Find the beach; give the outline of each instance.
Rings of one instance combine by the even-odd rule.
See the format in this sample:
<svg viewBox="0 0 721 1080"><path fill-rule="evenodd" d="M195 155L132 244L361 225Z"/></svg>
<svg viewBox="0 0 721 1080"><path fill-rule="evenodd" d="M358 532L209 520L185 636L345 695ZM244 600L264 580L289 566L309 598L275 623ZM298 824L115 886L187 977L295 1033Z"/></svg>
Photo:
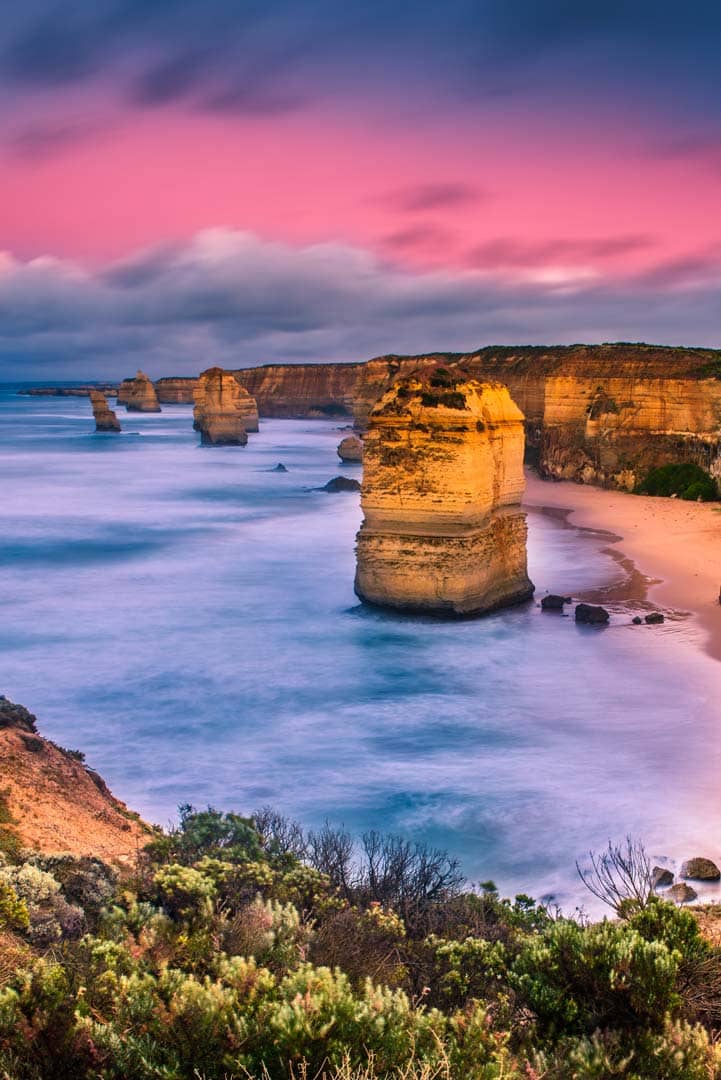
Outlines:
<svg viewBox="0 0 721 1080"><path fill-rule="evenodd" d="M524 503L529 507L569 511L568 520L571 525L609 532L618 537L618 547L633 563L646 580L648 598L663 609L691 613L704 632L706 651L715 659L721 661L721 606L718 601L721 584L721 507L717 504L688 502L678 499L642 496L581 485L568 481L543 481L534 473L528 473Z"/></svg>

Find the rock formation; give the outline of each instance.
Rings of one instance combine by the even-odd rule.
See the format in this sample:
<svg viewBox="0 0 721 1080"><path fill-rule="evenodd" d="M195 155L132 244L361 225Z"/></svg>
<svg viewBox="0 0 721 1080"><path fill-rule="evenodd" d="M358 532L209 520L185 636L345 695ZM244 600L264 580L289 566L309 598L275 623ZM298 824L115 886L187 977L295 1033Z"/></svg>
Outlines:
<svg viewBox="0 0 721 1080"><path fill-rule="evenodd" d="M214 366L202 373L195 391L194 428L201 432L201 445L245 445L247 441L247 431L258 431L257 408L254 401L232 374Z"/></svg>
<svg viewBox="0 0 721 1080"><path fill-rule="evenodd" d="M432 354L414 357L388 356L353 364L272 365L235 371L238 378L256 398L262 416L353 416L357 427L365 428L369 410L395 379L440 362L451 368L457 364L479 380L504 383L526 418L527 455L543 475L630 490L655 466L691 460L721 479L721 351L631 344L609 344L592 346L487 347L467 354Z"/></svg>
<svg viewBox="0 0 721 1080"><path fill-rule="evenodd" d="M351 435L342 439L337 449L337 454L342 461L348 463L361 463L363 455L363 444L361 439L355 435Z"/></svg>
<svg viewBox="0 0 721 1080"><path fill-rule="evenodd" d="M199 379L192 377L164 377L157 380L154 385L159 403L194 404L194 392Z"/></svg>
<svg viewBox="0 0 721 1080"><path fill-rule="evenodd" d="M12 845L52 854L94 855L111 862L132 861L152 836L150 828L110 793L101 777L84 765L81 753L65 750L37 734L36 719L27 709L0 696L0 830L5 833L1 846L6 850Z"/></svg>
<svg viewBox="0 0 721 1080"><path fill-rule="evenodd" d="M109 408L105 394L98 390L89 390L89 396L93 411L93 415L96 423L96 432L121 432L121 426L114 411Z"/></svg>
<svg viewBox="0 0 721 1080"><path fill-rule="evenodd" d="M478 614L528 599L534 591L527 574L525 515L519 505L524 488L523 465L524 437L523 416L504 386L460 378L438 367L398 380L371 411L364 446L364 464L361 502L365 517L357 538L356 594L364 601L406 610L453 615Z"/></svg>
<svg viewBox="0 0 721 1080"><path fill-rule="evenodd" d="M123 401L126 405L127 411L143 412L148 413L161 411L153 383L146 374L139 370L133 380L124 380L119 389L118 402ZM121 394L127 384L127 391Z"/></svg>

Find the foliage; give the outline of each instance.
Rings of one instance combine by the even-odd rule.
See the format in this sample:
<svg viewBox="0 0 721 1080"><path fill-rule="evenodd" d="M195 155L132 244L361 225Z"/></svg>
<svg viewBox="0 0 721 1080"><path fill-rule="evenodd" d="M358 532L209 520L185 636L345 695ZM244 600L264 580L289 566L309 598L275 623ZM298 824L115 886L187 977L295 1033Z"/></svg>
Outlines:
<svg viewBox="0 0 721 1080"><path fill-rule="evenodd" d="M328 826L312 835L267 809L250 818L183 807L178 828L152 842L134 870L121 878L98 860L32 855L21 864L0 866L0 1079L8 1080L237 1080L552 1080L624 1077L628 1080L721 1080L721 1055L714 1037L721 1024L721 952L702 938L693 914L645 893L620 898L616 920L589 924L552 913L523 895L505 901L490 881L476 890L463 889L458 869L443 853L371 832L359 840ZM630 842L611 851L638 859L643 850ZM78 912L87 933L68 924L67 909ZM55 935L38 936L38 926L51 922Z"/></svg>
<svg viewBox="0 0 721 1080"><path fill-rule="evenodd" d="M635 489L637 493L655 496L668 496L675 495L683 499L693 501L713 501L719 498L719 490L716 482L710 474L694 463L687 462L678 464L668 464L651 470Z"/></svg>

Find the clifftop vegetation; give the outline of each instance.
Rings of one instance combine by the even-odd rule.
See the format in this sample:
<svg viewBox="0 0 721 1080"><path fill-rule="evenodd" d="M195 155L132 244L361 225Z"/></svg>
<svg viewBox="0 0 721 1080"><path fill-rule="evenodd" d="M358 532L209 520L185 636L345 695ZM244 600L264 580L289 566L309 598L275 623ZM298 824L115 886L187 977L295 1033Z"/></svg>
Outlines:
<svg viewBox="0 0 721 1080"><path fill-rule="evenodd" d="M701 936L695 916L654 896L646 889L622 890L614 920L594 924L562 917L523 896L503 901L491 883L468 892L457 864L442 852L370 832L357 841L340 828L308 832L270 809L248 817L182 806L177 828L156 837L122 877L97 859L20 854L0 866L0 1075L7 1080L186 1080L277 1078L519 1080L626 1077L647 1080L700 1080L721 1076L721 1052L715 1041L721 1017L721 951Z"/></svg>

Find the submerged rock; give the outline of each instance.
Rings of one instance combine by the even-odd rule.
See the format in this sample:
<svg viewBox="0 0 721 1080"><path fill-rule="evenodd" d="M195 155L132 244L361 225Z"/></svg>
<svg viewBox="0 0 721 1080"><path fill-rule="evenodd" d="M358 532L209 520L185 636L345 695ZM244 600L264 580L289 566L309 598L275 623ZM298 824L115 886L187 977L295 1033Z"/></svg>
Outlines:
<svg viewBox="0 0 721 1080"><path fill-rule="evenodd" d="M653 612L645 616L645 623L650 625L663 623L665 620L663 613L659 612Z"/></svg>
<svg viewBox="0 0 721 1080"><path fill-rule="evenodd" d="M123 384L125 391L124 398L127 411L143 412L148 413L161 411L154 386L149 377L139 369L134 380L125 380Z"/></svg>
<svg viewBox="0 0 721 1080"><path fill-rule="evenodd" d="M258 415L254 400L232 375L219 367L214 367L202 372L195 389L194 429L201 432L201 445L245 445L247 441L247 430L258 431Z"/></svg>
<svg viewBox="0 0 721 1080"><path fill-rule="evenodd" d="M360 483L355 479L339 476L332 479L322 487L317 490L319 490L331 493L343 492L360 491L361 487Z"/></svg>
<svg viewBox="0 0 721 1080"><path fill-rule="evenodd" d="M663 867L655 866L652 871L652 887L655 889L672 885L675 877L671 871Z"/></svg>
<svg viewBox="0 0 721 1080"><path fill-rule="evenodd" d="M583 603L579 603L575 609L575 622L586 624L600 625L607 624L610 618L609 613L602 607Z"/></svg>
<svg viewBox="0 0 721 1080"><path fill-rule="evenodd" d="M548 594L541 599L541 609L544 611L563 611L564 605L570 602L570 599L556 594Z"/></svg>
<svg viewBox="0 0 721 1080"><path fill-rule="evenodd" d="M680 870L680 877L687 879L705 881L717 881L721 880L721 871L713 861L704 857L695 857L683 863Z"/></svg>
<svg viewBox="0 0 721 1080"><path fill-rule="evenodd" d="M284 464L279 463L268 471L278 473L287 473L288 470Z"/></svg>
<svg viewBox="0 0 721 1080"><path fill-rule="evenodd" d="M121 432L121 426L114 411L109 408L105 394L98 390L89 390L89 396L96 425L96 432Z"/></svg>
<svg viewBox="0 0 721 1080"><path fill-rule="evenodd" d="M363 601L399 609L459 616L479 614L529 599L534 591L527 574L526 517L519 504L524 488L523 461L525 435L523 416L502 385L476 382L459 370L430 368L398 380L372 409L363 446L363 523L357 537L356 593Z"/></svg>
<svg viewBox="0 0 721 1080"><path fill-rule="evenodd" d="M641 616L636 616L632 619L632 623L635 625L642 625L644 620Z"/></svg>
<svg viewBox="0 0 721 1080"><path fill-rule="evenodd" d="M356 435L351 435L343 438L337 449L337 453L339 457L343 462L354 463L361 463L363 455L363 441Z"/></svg>
<svg viewBox="0 0 721 1080"><path fill-rule="evenodd" d="M696 891L685 883L678 883L671 886L665 894L665 897L679 904L687 903L697 899L697 895Z"/></svg>

